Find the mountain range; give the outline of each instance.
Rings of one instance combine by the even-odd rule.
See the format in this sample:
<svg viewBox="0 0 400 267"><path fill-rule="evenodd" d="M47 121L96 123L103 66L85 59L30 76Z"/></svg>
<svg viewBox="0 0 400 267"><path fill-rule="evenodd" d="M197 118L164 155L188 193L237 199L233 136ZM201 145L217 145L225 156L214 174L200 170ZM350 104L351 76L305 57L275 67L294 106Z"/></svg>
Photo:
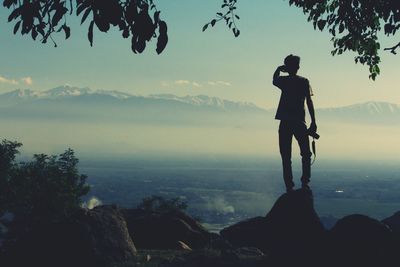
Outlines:
<svg viewBox="0 0 400 267"><path fill-rule="evenodd" d="M138 96L118 91L94 90L87 88L80 88L66 85L57 87L46 91L35 91L28 89L22 89L0 94L0 117L11 119L20 118L86 120L93 120L132 121L144 123L159 123L220 124L244 122L264 120L273 117L275 110L261 108L250 102L237 102L204 95L179 97L171 94L163 94L144 96ZM331 121L369 123L387 123L400 122L400 105L384 102L368 102L340 107L316 109L318 118Z"/></svg>
<svg viewBox="0 0 400 267"><path fill-rule="evenodd" d="M35 91L28 89L20 89L2 94L0 96L0 106L12 106L17 104L43 100L77 100L84 98L90 102L90 98L98 100L99 98L103 98L105 100L110 99L121 100L121 102L125 100L146 100L149 102L153 101L158 102L162 100L166 102L176 102L183 103L195 106L204 106L211 107L223 110L228 110L237 108L242 109L262 110L251 102L235 102L214 97L211 97L204 95L179 97L172 94L163 94L151 95L144 97L117 91L97 90L93 90L87 87L83 88L68 86L60 86L46 91Z"/></svg>

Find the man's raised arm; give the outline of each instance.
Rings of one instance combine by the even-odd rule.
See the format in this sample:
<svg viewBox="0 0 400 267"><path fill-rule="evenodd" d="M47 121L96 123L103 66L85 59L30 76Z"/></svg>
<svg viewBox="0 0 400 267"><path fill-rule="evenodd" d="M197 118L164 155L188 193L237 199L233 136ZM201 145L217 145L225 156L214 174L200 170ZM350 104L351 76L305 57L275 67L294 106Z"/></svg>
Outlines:
<svg viewBox="0 0 400 267"><path fill-rule="evenodd" d="M276 87L283 89L280 87L282 87L280 72L286 72L284 64L283 66L279 66L274 73L273 78L273 85L278 86Z"/></svg>

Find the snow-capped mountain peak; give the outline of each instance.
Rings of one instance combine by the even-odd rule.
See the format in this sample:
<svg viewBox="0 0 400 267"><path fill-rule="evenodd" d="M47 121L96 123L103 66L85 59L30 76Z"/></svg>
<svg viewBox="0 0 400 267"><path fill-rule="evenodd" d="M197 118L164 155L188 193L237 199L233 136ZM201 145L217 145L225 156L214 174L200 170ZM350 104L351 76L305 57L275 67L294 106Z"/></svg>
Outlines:
<svg viewBox="0 0 400 267"><path fill-rule="evenodd" d="M61 86L45 91L43 95L43 98L51 98L70 97L84 95L88 94L92 94L93 92L94 91L89 88L85 87L86 88L80 88L67 85L63 86Z"/></svg>
<svg viewBox="0 0 400 267"><path fill-rule="evenodd" d="M374 114L391 113L395 113L400 111L400 106L396 104L384 102L368 102L364 104L366 109L370 115Z"/></svg>
<svg viewBox="0 0 400 267"><path fill-rule="evenodd" d="M253 108L259 108L252 103L248 102L235 102L227 100L222 99L217 97L211 97L206 95L202 95L192 96L188 95L183 97L181 97L171 94L159 94L155 95L150 95L151 98L169 100L177 101L189 104L196 106L206 106L218 108L223 109L234 107Z"/></svg>
<svg viewBox="0 0 400 267"><path fill-rule="evenodd" d="M95 95L93 94L111 96L115 98L122 99L126 99L133 96L132 94L117 91L99 90L93 90L87 87L82 88L66 85L43 91L35 91L28 89L20 89L2 94L1 97L6 98L10 100L13 99L16 101L21 101L41 99L58 99L72 97L76 97L86 95Z"/></svg>
<svg viewBox="0 0 400 267"><path fill-rule="evenodd" d="M399 114L400 112L400 105L386 102L368 101L370 102L366 102L342 107L331 108L321 109L324 111L331 112L335 111L336 112L350 112L353 114L357 113L366 115L370 115L393 114Z"/></svg>
<svg viewBox="0 0 400 267"><path fill-rule="evenodd" d="M38 97L38 92L28 89L17 89L17 90L5 93L3 96L10 99L14 98L15 99L19 98L20 99L28 99Z"/></svg>

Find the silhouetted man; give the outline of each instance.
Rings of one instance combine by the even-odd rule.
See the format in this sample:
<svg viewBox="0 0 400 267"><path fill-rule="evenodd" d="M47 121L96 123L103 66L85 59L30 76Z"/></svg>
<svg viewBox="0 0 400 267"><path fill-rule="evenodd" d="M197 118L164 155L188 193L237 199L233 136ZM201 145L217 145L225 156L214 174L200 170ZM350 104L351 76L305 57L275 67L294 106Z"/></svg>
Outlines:
<svg viewBox="0 0 400 267"><path fill-rule="evenodd" d="M275 119L280 120L279 131L279 144L283 167L283 175L287 191L292 191L294 186L291 162L292 141L292 137L295 137L299 145L302 158L302 178L301 176L302 187L309 189L308 184L310 180L311 172L311 158L312 154L310 150L308 132L305 120L305 107L304 102L308 103L307 104L311 119L310 132L316 132L317 126L316 126L314 106L311 97L313 94L309 82L306 78L297 75L300 65L300 57L292 55L290 55L285 58L283 66L279 66L276 70L273 77L273 84L281 90L281 96ZM281 76L281 72L287 72L288 76Z"/></svg>

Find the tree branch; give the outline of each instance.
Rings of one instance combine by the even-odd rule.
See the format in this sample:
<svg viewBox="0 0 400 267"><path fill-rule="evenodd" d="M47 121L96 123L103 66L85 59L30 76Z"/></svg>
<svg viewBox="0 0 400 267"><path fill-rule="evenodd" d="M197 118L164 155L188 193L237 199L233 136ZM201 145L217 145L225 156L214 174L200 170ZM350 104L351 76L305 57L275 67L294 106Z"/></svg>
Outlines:
<svg viewBox="0 0 400 267"><path fill-rule="evenodd" d="M383 49L386 51L390 51L391 53L396 55L397 54L396 50L400 48L400 41L399 43L392 47L387 48Z"/></svg>

